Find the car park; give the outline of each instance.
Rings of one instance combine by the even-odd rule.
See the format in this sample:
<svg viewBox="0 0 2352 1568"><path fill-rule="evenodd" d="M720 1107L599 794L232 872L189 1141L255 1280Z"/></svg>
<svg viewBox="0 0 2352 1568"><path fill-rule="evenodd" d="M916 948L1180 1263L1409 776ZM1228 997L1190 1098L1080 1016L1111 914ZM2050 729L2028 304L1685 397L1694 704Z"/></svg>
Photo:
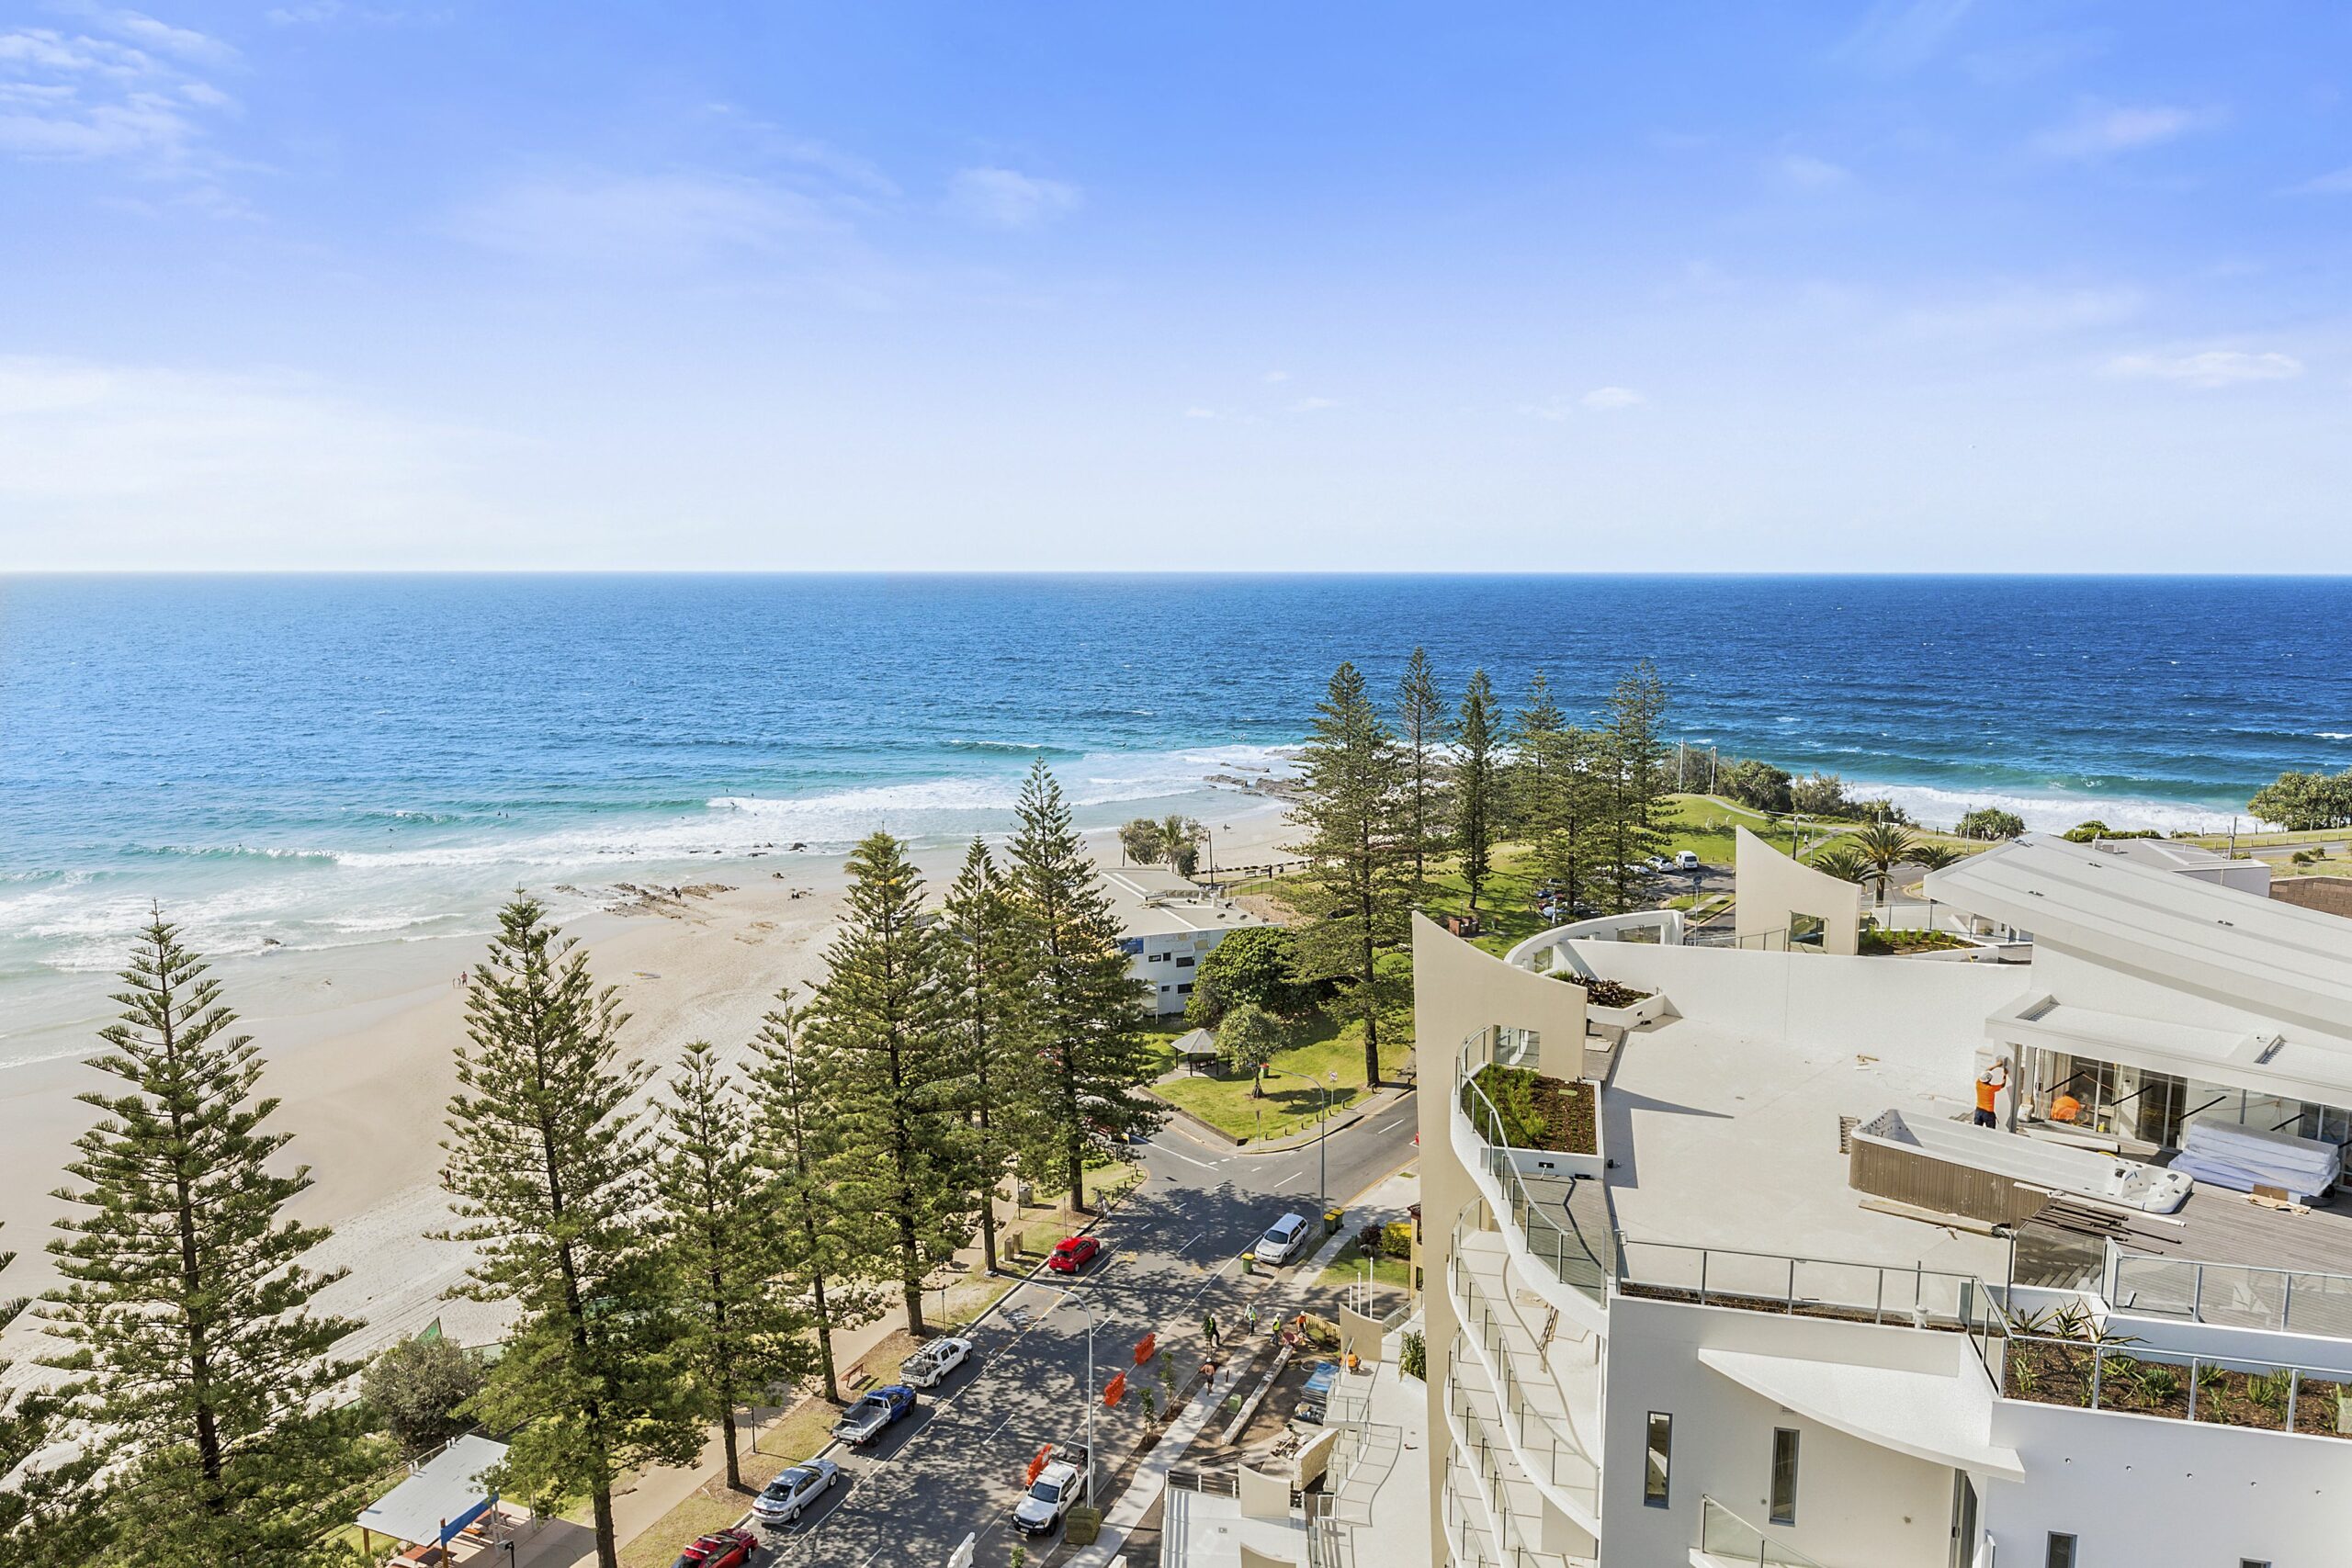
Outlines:
<svg viewBox="0 0 2352 1568"><path fill-rule="evenodd" d="M752 1504L752 1514L762 1524L775 1529L798 1520L809 1506L839 1480L840 1467L831 1460L820 1459L782 1471L762 1490Z"/></svg>
<svg viewBox="0 0 2352 1568"><path fill-rule="evenodd" d="M905 1384L893 1384L869 1391L853 1404L832 1429L832 1437L853 1446L862 1446L915 1410L918 1403L916 1389Z"/></svg>
<svg viewBox="0 0 2352 1568"><path fill-rule="evenodd" d="M900 1367L899 1375L902 1381L919 1389L934 1389L951 1373L971 1357L972 1345L969 1340L953 1337L944 1337L929 1341L907 1358Z"/></svg>
<svg viewBox="0 0 2352 1568"><path fill-rule="evenodd" d="M739 1529L726 1529L699 1537L685 1548L673 1563L673 1568L742 1568L751 1562L759 1543L751 1532Z"/></svg>
<svg viewBox="0 0 2352 1568"><path fill-rule="evenodd" d="M1308 1235L1308 1225L1305 1216L1293 1213L1283 1215L1261 1237L1251 1249L1255 1262L1270 1267L1278 1267L1290 1261L1305 1245Z"/></svg>
<svg viewBox="0 0 2352 1568"><path fill-rule="evenodd" d="M1047 1269L1054 1272L1076 1275L1094 1261L1101 1250L1100 1243L1092 1236L1080 1235L1067 1238L1056 1246L1047 1260Z"/></svg>

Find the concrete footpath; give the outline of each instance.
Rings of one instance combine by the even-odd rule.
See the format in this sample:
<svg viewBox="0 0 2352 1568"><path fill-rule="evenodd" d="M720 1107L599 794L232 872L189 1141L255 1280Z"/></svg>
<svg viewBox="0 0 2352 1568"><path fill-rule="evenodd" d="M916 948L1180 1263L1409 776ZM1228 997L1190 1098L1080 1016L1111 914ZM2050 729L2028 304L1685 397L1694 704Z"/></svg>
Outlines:
<svg viewBox="0 0 2352 1568"><path fill-rule="evenodd" d="M1143 1460L1127 1489L1106 1513L1098 1540L1068 1559L1062 1568L1107 1568L1124 1550L1127 1537L1165 1494L1170 1472L1177 1465L1256 1359L1238 1357L1227 1362L1209 1387L1192 1401ZM1352 1217L1307 1261L1262 1292L1264 1322L1271 1325L1310 1307L1321 1276L1352 1238L1356 1213L1385 1219L1402 1217L1419 1192L1418 1176L1399 1171L1348 1202Z"/></svg>

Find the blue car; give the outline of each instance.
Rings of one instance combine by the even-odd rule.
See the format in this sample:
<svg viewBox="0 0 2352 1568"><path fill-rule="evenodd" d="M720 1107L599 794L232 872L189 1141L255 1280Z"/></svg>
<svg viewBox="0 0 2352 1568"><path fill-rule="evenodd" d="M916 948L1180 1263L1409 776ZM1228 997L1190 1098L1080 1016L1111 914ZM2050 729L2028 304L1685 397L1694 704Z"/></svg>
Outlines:
<svg viewBox="0 0 2352 1568"><path fill-rule="evenodd" d="M917 1393L913 1387L903 1383L876 1388L863 1395L833 1427L831 1436L853 1446L861 1446L917 1408Z"/></svg>

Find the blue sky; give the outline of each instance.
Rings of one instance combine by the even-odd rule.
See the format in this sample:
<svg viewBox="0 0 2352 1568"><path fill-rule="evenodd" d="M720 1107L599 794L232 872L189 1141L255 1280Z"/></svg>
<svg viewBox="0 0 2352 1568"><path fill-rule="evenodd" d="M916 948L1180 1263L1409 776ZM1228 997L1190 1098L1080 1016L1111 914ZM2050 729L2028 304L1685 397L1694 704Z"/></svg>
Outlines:
<svg viewBox="0 0 2352 1568"><path fill-rule="evenodd" d="M2352 6L1917 0L1871 5L769 5L726 7L290 0L132 9L32 2L0 13L0 568L446 567L2352 570Z"/></svg>

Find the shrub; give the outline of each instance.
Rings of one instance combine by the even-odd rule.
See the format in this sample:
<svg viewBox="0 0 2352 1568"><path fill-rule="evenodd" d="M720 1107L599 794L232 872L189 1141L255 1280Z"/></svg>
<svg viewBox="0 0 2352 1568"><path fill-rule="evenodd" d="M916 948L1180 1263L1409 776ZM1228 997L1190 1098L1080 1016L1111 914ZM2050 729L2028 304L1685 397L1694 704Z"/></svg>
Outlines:
<svg viewBox="0 0 2352 1568"><path fill-rule="evenodd" d="M1718 787L1728 797L1758 811L1778 814L1790 810L1792 775L1785 770L1758 760L1741 760L1720 771Z"/></svg>
<svg viewBox="0 0 2352 1568"><path fill-rule="evenodd" d="M1424 1336L1419 1330L1408 1330L1400 1337L1399 1370L1404 1373L1418 1380L1426 1381L1426 1344Z"/></svg>
<svg viewBox="0 0 2352 1568"><path fill-rule="evenodd" d="M2024 834L2025 827L2021 818L2013 813L1995 807L1973 808L1962 817L1956 828L1959 836L1971 839L1991 840L2012 839Z"/></svg>
<svg viewBox="0 0 2352 1568"><path fill-rule="evenodd" d="M1245 1004L1256 1006L1279 1016L1295 1017L1314 1007L1317 988L1297 978L1296 933L1281 926L1250 926L1228 932L1197 966L1195 987L1186 1011L1187 1021L1199 1026L1215 1026L1229 1009Z"/></svg>
<svg viewBox="0 0 2352 1568"><path fill-rule="evenodd" d="M1382 1258L1385 1249L1385 1226L1376 1223L1364 1225L1357 1233L1355 1243L1359 1256L1367 1258Z"/></svg>
<svg viewBox="0 0 2352 1568"><path fill-rule="evenodd" d="M474 1423L461 1409L483 1386L484 1370L481 1356L438 1336L400 1341L383 1350L368 1366L362 1382L362 1397L379 1415L388 1429L412 1453L432 1449L470 1429Z"/></svg>

